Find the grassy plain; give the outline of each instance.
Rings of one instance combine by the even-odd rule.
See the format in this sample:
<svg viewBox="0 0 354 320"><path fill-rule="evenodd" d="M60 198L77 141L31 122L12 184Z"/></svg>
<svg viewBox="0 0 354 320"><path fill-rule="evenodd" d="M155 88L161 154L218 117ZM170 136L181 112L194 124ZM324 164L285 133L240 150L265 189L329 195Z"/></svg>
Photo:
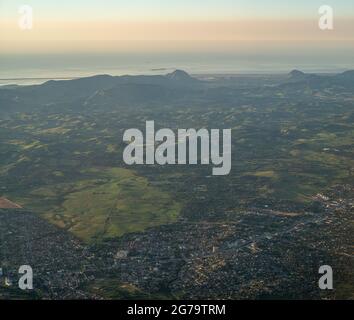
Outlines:
<svg viewBox="0 0 354 320"><path fill-rule="evenodd" d="M181 205L172 199L168 194L150 185L147 179L140 176L130 170L122 168L95 168L82 172L86 179L73 182L41 187L32 191L29 198L25 199L27 208L31 208L40 213L51 222L68 230L83 240L87 241L120 236L128 232L137 232L153 226L174 222L180 213Z"/></svg>

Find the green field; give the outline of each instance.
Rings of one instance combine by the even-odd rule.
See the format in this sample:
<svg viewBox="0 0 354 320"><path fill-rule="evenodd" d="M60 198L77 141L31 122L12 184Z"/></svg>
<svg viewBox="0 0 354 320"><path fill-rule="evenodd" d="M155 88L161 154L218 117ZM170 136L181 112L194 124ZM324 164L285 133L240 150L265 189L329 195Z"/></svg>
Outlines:
<svg viewBox="0 0 354 320"><path fill-rule="evenodd" d="M121 168L102 168L88 170L82 173L87 179L73 182L43 187L33 190L28 198L24 199L26 207L37 211L52 223L68 230L85 241L121 236L125 233L140 231L150 227L175 221L181 209L180 204L176 202L166 193L150 185L147 179L139 176L130 170Z"/></svg>

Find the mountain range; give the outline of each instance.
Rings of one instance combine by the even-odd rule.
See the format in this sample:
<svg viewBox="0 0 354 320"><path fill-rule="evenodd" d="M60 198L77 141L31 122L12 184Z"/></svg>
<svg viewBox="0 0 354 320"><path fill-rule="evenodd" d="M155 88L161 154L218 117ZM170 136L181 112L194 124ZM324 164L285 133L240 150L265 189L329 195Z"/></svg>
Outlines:
<svg viewBox="0 0 354 320"><path fill-rule="evenodd" d="M220 83L216 80L210 81L203 81L191 76L183 70L175 70L174 72L164 75L140 75L134 76L126 75L122 76L100 75L70 80L51 80L39 85L21 86L8 86L0 87L0 112L25 111L41 108L75 109L79 108L98 109L143 106L151 107L165 105L181 106L186 103L227 104L231 105L242 98L242 93L237 87L237 77ZM273 90L283 90L287 93L297 93L302 90L325 90L333 87L339 92L354 92L354 70L348 71L338 74L322 75L310 74L297 70L293 70L273 88L267 88L269 97L273 94ZM255 88L256 93L260 88Z"/></svg>

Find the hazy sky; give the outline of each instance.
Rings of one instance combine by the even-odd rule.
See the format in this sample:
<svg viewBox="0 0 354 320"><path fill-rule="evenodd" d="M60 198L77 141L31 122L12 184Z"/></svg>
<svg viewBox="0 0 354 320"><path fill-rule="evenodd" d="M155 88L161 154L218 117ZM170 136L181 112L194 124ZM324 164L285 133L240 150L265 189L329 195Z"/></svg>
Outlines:
<svg viewBox="0 0 354 320"><path fill-rule="evenodd" d="M57 20L76 19L84 20L97 19L146 19L153 18L164 19L168 18L181 19L190 18L213 19L232 18L236 17L245 18L265 17L276 18L296 17L301 19L306 17L311 18L315 16L318 8L322 5L326 4L334 7L338 16L345 16L352 17L354 5L352 0L333 0L329 1L317 0L298 0L294 1L274 0L103 0L63 0L59 1L43 0L29 0L25 1L11 0L1 0L0 4L3 17L12 19L17 15L17 6L25 4L31 5L35 11L38 19L49 19L53 18Z"/></svg>
<svg viewBox="0 0 354 320"><path fill-rule="evenodd" d="M200 52L207 54L213 59L221 54L232 54L235 58L239 57L256 56L273 57L273 61L277 61L280 57L290 64L298 58L311 64L321 60L323 65L336 65L340 63L349 67L354 66L354 0L298 0L294 1L274 0L96 0L20 0L0 0L0 67L14 68L4 57L1 62L1 56L48 54L88 54L173 53L194 54ZM332 6L334 10L334 31L321 31L318 26L319 15L318 8L324 4ZM33 30L20 30L18 23L20 15L18 9L23 4L30 5L33 9ZM13 66L20 65L17 59Z"/></svg>

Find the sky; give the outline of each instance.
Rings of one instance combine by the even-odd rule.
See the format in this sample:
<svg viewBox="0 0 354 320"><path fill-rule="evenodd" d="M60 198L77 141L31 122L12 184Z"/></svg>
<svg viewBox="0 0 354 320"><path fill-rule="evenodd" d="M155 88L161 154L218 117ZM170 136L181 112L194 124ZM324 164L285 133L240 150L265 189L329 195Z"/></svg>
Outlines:
<svg viewBox="0 0 354 320"><path fill-rule="evenodd" d="M57 52L102 51L114 52L144 50L150 51L159 50L187 51L204 50L234 50L239 46L252 44L260 49L265 42L300 42L304 44L310 41L317 43L317 50L327 41L354 42L354 0L336 0L332 3L319 0L299 0L295 1L269 0L117 0L69 0L54 1L46 0L0 0L0 48L2 53L31 52ZM330 32L324 32L318 29L318 8L324 4L332 5L335 15L335 29ZM23 4L30 5L33 9L33 29L24 31L19 28L18 21L20 16L18 9Z"/></svg>
<svg viewBox="0 0 354 320"><path fill-rule="evenodd" d="M354 53L354 0L298 0L294 1L274 0L90 0L19 0L0 0L0 57L5 55L88 54L180 53L188 54L203 53L212 55L231 54L246 56L257 54L277 57L281 54L292 56L297 53L308 54L309 59L322 55L328 57L328 61L344 61L350 63ZM318 10L321 5L330 5L334 11L334 30L321 31L318 26L319 15ZM24 4L33 7L33 29L23 31L18 24L20 18L19 7Z"/></svg>
<svg viewBox="0 0 354 320"><path fill-rule="evenodd" d="M63 0L59 1L47 0L1 0L0 4L3 17L12 19L18 6L25 4L31 5L34 9L39 19L45 19L52 18L60 20L73 19L87 20L94 19L147 19L184 19L188 18L197 19L206 19L243 18L268 17L272 19L294 17L299 18L312 17L320 6L325 4L333 6L339 16L353 16L353 11L354 5L352 0L332 0L328 1L318 0L299 0L295 1L273 0L127 0Z"/></svg>

